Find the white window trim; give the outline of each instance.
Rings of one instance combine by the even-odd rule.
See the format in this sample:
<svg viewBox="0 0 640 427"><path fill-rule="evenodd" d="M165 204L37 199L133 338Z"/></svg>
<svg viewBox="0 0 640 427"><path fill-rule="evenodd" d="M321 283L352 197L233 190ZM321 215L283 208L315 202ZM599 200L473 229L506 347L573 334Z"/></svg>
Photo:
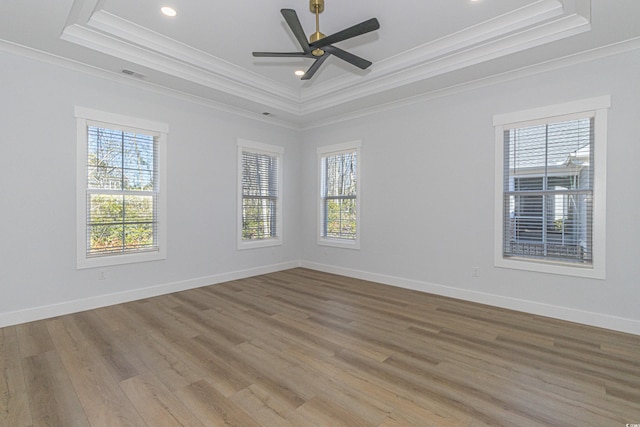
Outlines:
<svg viewBox="0 0 640 427"><path fill-rule="evenodd" d="M242 250L269 247L282 245L283 239L283 232L282 228L283 220L283 183L284 147L273 145L242 139L237 139L237 225L236 229L237 241L237 249ZM242 239L242 215L243 211L242 188L242 154L243 150L275 156L277 156L279 160L278 174L277 178L278 182L278 197L276 207L277 214L276 219L276 226L277 236L272 238L267 238L256 240L247 241Z"/></svg>
<svg viewBox="0 0 640 427"><path fill-rule="evenodd" d="M494 263L496 267L515 269L546 273L598 279L605 279L606 255L606 187L607 145L607 113L611 103L610 95L511 113L495 115L493 123L495 127L495 152ZM592 226L593 240L592 248L593 254L593 262L591 266L582 266L559 262L543 261L521 258L503 258L503 195L504 165L504 131L509 128L531 126L549 119L573 115L577 115L592 114L595 122L594 170Z"/></svg>
<svg viewBox="0 0 640 427"><path fill-rule="evenodd" d="M320 147L317 148L317 204L317 244L319 245L358 250L360 249L361 235L361 214L362 182L361 178L362 168L362 160L361 151L362 142L359 140L349 142ZM334 238L330 238L322 236L323 219L322 204L322 181L323 171L322 158L331 155L355 151L356 151L356 157L357 161L356 170L356 238L352 240Z"/></svg>
<svg viewBox="0 0 640 427"><path fill-rule="evenodd" d="M101 267L166 259L167 234L166 230L167 222L167 199L166 195L167 169L167 134L170 127L165 123L158 122L76 106L75 113L77 124L77 176L76 180L77 190L76 196L77 250L76 268L80 269ZM87 231L86 222L87 154L87 125L91 122L100 122L107 126L112 125L121 128L131 128L137 131L143 130L158 137L158 160L159 188L157 206L157 228L158 250L97 257L86 257L86 235Z"/></svg>

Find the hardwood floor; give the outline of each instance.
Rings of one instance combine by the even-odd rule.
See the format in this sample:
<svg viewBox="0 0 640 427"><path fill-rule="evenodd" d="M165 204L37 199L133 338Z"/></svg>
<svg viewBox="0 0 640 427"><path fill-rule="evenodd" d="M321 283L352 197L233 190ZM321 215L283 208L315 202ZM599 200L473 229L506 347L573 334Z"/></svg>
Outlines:
<svg viewBox="0 0 640 427"><path fill-rule="evenodd" d="M640 422L640 336L629 335L302 269L296 269L0 329L0 426L381 426L621 426Z"/></svg>

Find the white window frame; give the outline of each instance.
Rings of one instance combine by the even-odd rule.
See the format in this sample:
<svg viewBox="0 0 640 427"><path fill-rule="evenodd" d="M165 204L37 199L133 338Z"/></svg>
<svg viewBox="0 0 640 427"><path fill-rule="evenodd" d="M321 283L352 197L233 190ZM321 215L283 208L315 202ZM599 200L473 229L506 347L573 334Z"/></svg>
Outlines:
<svg viewBox="0 0 640 427"><path fill-rule="evenodd" d="M164 123L76 106L75 113L77 128L77 179L76 213L77 231L77 269L93 268L166 259L167 235L166 231L167 221L167 199L166 195L167 169L167 135L170 127ZM136 132L151 135L157 138L158 185L156 210L157 225L157 250L105 255L94 257L87 257L87 192L88 178L87 167L88 145L88 125L97 125L103 127Z"/></svg>
<svg viewBox="0 0 640 427"><path fill-rule="evenodd" d="M495 129L495 184L494 265L498 267L598 279L605 279L606 255L606 181L607 151L607 115L611 102L610 95L598 97L511 113L495 115L493 122ZM586 117L590 114L594 119L594 160L592 230L592 247L593 259L591 265L586 266L563 262L512 257L507 258L503 257L503 214L504 150L504 131L510 128L531 126L575 115Z"/></svg>
<svg viewBox="0 0 640 427"><path fill-rule="evenodd" d="M284 147L242 139L237 139L237 232L237 249L240 250L269 247L282 245L283 239L282 235L283 213L283 181ZM246 240L242 238L243 230L243 194L242 181L243 177L242 158L242 152L248 152L268 155L278 158L277 183L277 191L278 195L276 205L276 236L252 240Z"/></svg>
<svg viewBox="0 0 640 427"><path fill-rule="evenodd" d="M318 228L317 233L318 238L317 243L319 245L358 250L360 249L361 235L361 216L362 182L361 178L362 172L361 140L327 146L319 147L317 149L318 194L317 219ZM323 158L355 151L356 155L356 239L345 239L323 236L324 223L325 221L323 209L323 178L325 175L323 168Z"/></svg>

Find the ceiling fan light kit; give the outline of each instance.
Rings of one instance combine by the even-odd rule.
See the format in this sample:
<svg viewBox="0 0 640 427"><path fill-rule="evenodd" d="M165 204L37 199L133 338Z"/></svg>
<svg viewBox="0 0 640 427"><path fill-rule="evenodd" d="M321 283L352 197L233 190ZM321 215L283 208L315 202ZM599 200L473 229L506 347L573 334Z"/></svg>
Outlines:
<svg viewBox="0 0 640 427"><path fill-rule="evenodd" d="M315 59L314 63L300 79L305 80L310 80L322 64L329 56L333 55L361 69L366 69L373 63L334 46L333 44L379 29L380 25L377 19L373 18L328 36L319 31L319 14L324 11L324 0L310 0L310 10L316 15L316 31L310 36L308 41L295 10L291 9L281 9L281 13L302 48L302 52L253 52L253 57L302 57Z"/></svg>

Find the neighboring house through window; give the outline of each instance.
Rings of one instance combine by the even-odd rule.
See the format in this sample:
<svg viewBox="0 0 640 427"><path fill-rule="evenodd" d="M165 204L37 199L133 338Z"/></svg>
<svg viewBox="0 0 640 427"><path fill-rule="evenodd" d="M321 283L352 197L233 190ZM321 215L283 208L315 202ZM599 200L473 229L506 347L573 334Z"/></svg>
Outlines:
<svg viewBox="0 0 640 427"><path fill-rule="evenodd" d="M356 249L360 248L360 201L359 194L361 161L360 154L361 143L360 141L317 148L319 167L320 198L319 205L319 244Z"/></svg>
<svg viewBox="0 0 640 427"><path fill-rule="evenodd" d="M77 219L78 223L77 250L77 268L85 268L161 259L166 257L166 236L165 229L166 201L164 195L166 136L169 127L165 124L82 108L76 107L78 137Z"/></svg>
<svg viewBox="0 0 640 427"><path fill-rule="evenodd" d="M606 109L610 103L606 97L509 115L495 116L496 134L497 167L496 180L500 180L496 194L496 206L500 222L496 224L496 265L589 277L604 277L604 188L606 149Z"/></svg>
<svg viewBox="0 0 640 427"><path fill-rule="evenodd" d="M282 243L282 204L281 200L282 188L282 159L284 151L282 147L243 140L238 140L238 208L239 214L238 249L279 245Z"/></svg>

